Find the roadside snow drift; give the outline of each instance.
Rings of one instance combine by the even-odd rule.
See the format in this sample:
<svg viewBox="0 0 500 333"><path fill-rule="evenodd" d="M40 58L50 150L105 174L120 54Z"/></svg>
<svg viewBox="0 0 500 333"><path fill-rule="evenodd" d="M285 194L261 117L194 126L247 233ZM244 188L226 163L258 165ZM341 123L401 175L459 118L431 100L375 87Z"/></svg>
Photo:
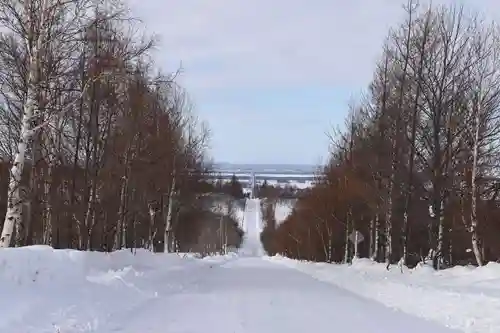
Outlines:
<svg viewBox="0 0 500 333"><path fill-rule="evenodd" d="M317 279L345 289L369 299L375 300L387 306L424 318L439 322L449 327L455 328L468 333L500 333L500 264L494 263L478 268L457 266L453 268L435 272L430 266L420 266L411 270L405 269L403 274L398 266L392 266L388 272L385 266L367 259L357 259L351 266L320 263L301 262L277 256L267 259L273 262L299 270Z"/></svg>
<svg viewBox="0 0 500 333"><path fill-rule="evenodd" d="M212 263L208 260L200 260L188 255L164 254L153 254L144 250L137 250L134 256L128 249L109 254L93 252L84 252L72 250L55 250L47 246L31 246L22 248L8 249L0 249L0 332L13 333L49 333L100 332L99 328L112 323L114 318L133 313L135 308L164 295L160 294L176 291L180 286L174 280L189 278L195 268L199 268ZM211 258L213 262L219 262L221 258ZM155 287L162 286L161 293Z"/></svg>

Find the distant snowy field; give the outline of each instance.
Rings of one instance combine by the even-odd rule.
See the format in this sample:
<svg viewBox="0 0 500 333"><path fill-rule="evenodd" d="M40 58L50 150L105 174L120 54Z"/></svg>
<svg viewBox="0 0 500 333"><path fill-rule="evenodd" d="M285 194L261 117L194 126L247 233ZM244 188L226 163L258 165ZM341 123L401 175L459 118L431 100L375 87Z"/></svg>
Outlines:
<svg viewBox="0 0 500 333"><path fill-rule="evenodd" d="M300 189L310 188L314 185L317 176L318 166L310 165L264 164L242 164L218 163L213 166L213 180L221 180L224 182L229 182L234 174L240 182L246 186L250 181L253 173L255 175L257 184L260 185L265 181L270 185L278 187L291 186Z"/></svg>
<svg viewBox="0 0 500 333"><path fill-rule="evenodd" d="M321 263L301 262L278 256L267 259L276 263L299 270L321 281L327 282L385 305L416 316L439 322L449 327L469 333L500 333L500 264L492 263L480 268L458 266L453 268L437 272L427 266L420 266L411 270L405 269L402 274L400 267L392 266L388 272L384 264L375 263L367 259L359 259L350 266Z"/></svg>
<svg viewBox="0 0 500 333"><path fill-rule="evenodd" d="M223 172L232 173L237 173L241 172L248 173L252 172L259 173L270 173L277 174L275 173L292 174L314 174L318 168L318 165L306 164L251 164L229 163L216 163L213 165L213 169Z"/></svg>
<svg viewBox="0 0 500 333"><path fill-rule="evenodd" d="M260 174L256 174L256 184L261 185L266 181L268 185L276 187L283 187L288 186L300 189L304 189L313 187L316 183L315 179L315 175L299 175L301 176L283 174L270 176L263 179ZM236 175L238 181L246 187L250 184L251 174L249 173L247 174L240 174ZM207 181L212 182L220 181L223 183L227 183L231 182L231 178L234 174L228 174L224 176L226 178L218 179L219 175L215 174L214 178ZM296 179L289 179L294 178Z"/></svg>

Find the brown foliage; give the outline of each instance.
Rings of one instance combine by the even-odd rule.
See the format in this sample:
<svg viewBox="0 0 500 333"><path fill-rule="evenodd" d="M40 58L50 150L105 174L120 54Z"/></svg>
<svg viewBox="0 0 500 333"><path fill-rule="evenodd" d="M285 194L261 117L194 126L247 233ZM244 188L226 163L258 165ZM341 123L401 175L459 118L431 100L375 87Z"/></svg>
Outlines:
<svg viewBox="0 0 500 333"><path fill-rule="evenodd" d="M151 52L152 41L137 38L132 31L129 18L97 5L75 24L80 24L64 57L48 47L57 45L57 39L46 40L47 49L40 53L40 82L31 83L41 90L35 101L38 118L34 121L37 131L29 145L21 185L24 191L22 199L23 212L21 221L16 227L12 245L47 244L57 248L74 248L88 250L109 251L122 248L142 247L157 251L193 248L194 241L208 228L202 221L214 219L200 203L199 196L213 188L208 184L204 160L209 133L192 114L188 96L176 83L176 75L152 75ZM4 139L0 148L5 159L0 164L0 215L5 214L7 201L10 162L19 139L20 115L27 97L17 91L25 91L27 51L23 38L14 30L0 37L0 88L2 99L0 114L2 122L0 133ZM239 245L239 230L224 217L224 227L231 245ZM53 59L56 55L63 57L57 62ZM213 233L212 223L208 229Z"/></svg>
<svg viewBox="0 0 500 333"><path fill-rule="evenodd" d="M500 213L498 162L500 150L500 64L497 59L500 46L497 29L483 26L475 16L468 17L462 8L452 6L420 10L415 1L409 1L406 20L396 29L391 30L365 99L351 109L346 122L346 130L332 137L333 148L330 161L319 184L306 196L298 200L297 205L287 220L275 229L266 231L266 246L274 252L297 258L321 261L349 261L355 255L386 261L388 269L394 261L413 266L418 261L430 260L436 269L465 262L481 265L488 260L500 260L500 249L496 238L500 225L498 217ZM354 230L362 233L364 240L356 248L348 238Z"/></svg>

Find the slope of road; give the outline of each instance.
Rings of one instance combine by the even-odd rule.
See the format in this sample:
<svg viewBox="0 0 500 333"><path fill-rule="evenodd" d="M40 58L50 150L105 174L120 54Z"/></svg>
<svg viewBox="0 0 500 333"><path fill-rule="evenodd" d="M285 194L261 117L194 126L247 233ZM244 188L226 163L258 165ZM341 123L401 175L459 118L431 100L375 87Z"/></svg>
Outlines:
<svg viewBox="0 0 500 333"><path fill-rule="evenodd" d="M139 251L136 256L124 251L107 255L74 251L56 251L46 247L0 251L3 268L0 275L0 323L0 332L19 333L70 333L83 332L106 333L227 333L244 332L267 333L339 332L408 333L443 333L452 331L444 327L395 311L334 286L317 280L296 270L274 263L261 257L263 251L259 241L260 219L260 204L258 200L248 200L245 212L244 228L247 232L240 254L198 259L188 256L182 258L176 255L154 255L145 251Z"/></svg>
<svg viewBox="0 0 500 333"><path fill-rule="evenodd" d="M436 324L392 310L374 302L366 300L344 290L319 281L297 271L263 260L264 251L260 241L260 234L262 227L260 204L259 199L248 199L246 205L243 224L245 238L237 257L215 259L207 266L200 267L193 278L182 282L177 292L162 298L141 311L142 315L132 316L122 324L122 329L116 331L125 333L146 332L196 332L211 332L226 333L243 332L268 333L284 332L288 333L312 331L316 333L325 332L422 333L444 333L453 331Z"/></svg>
<svg viewBox="0 0 500 333"><path fill-rule="evenodd" d="M238 253L242 256L262 256L266 254L261 243L260 238L260 234L263 228L261 214L261 210L260 199L247 199L243 216L243 229L245 233L242 245Z"/></svg>
<svg viewBox="0 0 500 333"><path fill-rule="evenodd" d="M178 292L164 296L155 302L145 305L140 311L121 319L114 327L114 332L131 333L143 332L196 333L214 332L223 333L246 332L263 333L345 332L402 333L443 333L452 331L433 323L427 322L405 314L396 312L377 303L365 300L339 288L317 281L302 273L273 264L256 257L243 257L205 267L195 279L182 282ZM102 333L109 332L103 329Z"/></svg>

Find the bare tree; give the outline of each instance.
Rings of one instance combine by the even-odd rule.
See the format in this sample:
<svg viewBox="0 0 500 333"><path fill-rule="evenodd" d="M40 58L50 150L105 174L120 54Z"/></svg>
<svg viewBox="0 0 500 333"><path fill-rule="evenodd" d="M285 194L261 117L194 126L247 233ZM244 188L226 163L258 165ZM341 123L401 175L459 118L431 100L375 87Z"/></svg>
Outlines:
<svg viewBox="0 0 500 333"><path fill-rule="evenodd" d="M30 143L38 131L49 124L54 116L53 108L47 91L53 89L58 76L64 69L64 63L60 62L56 69L50 66L54 59L59 59L62 52L66 56L79 30L80 20L86 15L87 1L72 1L64 2L52 0L31 0L27 1L1 0L0 5L0 26L8 30L12 37L12 43L20 43L26 60L23 80L25 84L25 94L22 98L22 114L20 118L20 124L19 137L11 168L7 211L0 241L0 246L5 247L10 245L14 229L18 235L22 235L22 207L23 203L19 190Z"/></svg>

